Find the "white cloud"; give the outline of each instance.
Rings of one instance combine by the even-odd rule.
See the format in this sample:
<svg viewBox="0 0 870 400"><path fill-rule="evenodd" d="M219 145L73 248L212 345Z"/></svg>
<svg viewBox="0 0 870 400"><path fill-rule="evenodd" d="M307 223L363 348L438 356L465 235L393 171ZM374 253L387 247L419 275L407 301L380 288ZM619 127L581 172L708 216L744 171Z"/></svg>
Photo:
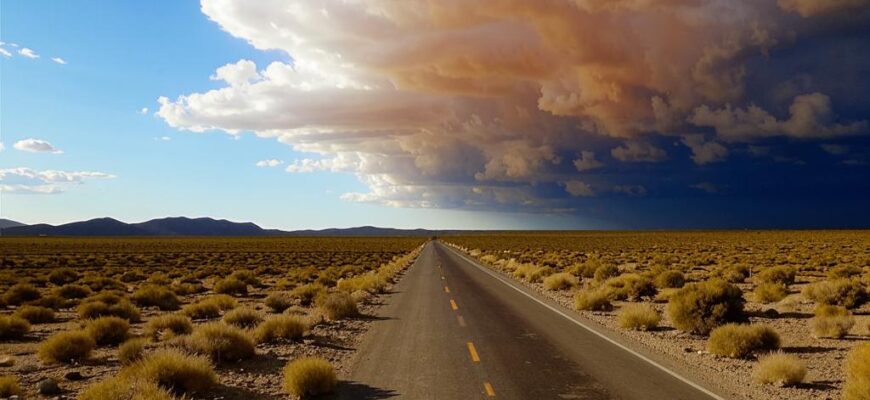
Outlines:
<svg viewBox="0 0 870 400"><path fill-rule="evenodd" d="M167 136L162 136L158 137L155 137L154 140L159 141L171 141L172 139L171 137Z"/></svg>
<svg viewBox="0 0 870 400"><path fill-rule="evenodd" d="M64 152L56 148L50 143L45 140L30 138L16 142L13 146L14 148L21 151L32 152L43 152L55 154L60 154Z"/></svg>
<svg viewBox="0 0 870 400"><path fill-rule="evenodd" d="M625 162L659 162L667 159L667 154L664 150L646 142L630 141L621 146L611 149L611 155L618 160Z"/></svg>
<svg viewBox="0 0 870 400"><path fill-rule="evenodd" d="M143 115L147 114L149 112L149 108L145 107L144 107L140 109L139 113Z"/></svg>
<svg viewBox="0 0 870 400"><path fill-rule="evenodd" d="M645 186L639 185L616 185L612 187L612 192L637 197L645 196L648 192Z"/></svg>
<svg viewBox="0 0 870 400"><path fill-rule="evenodd" d="M0 55L2 55L6 57L11 57L12 55L10 52L5 49L4 50L1 46L0 48Z"/></svg>
<svg viewBox="0 0 870 400"><path fill-rule="evenodd" d="M596 159L594 152L588 151L582 151L579 158L574 160L574 165L578 171L584 171L596 169L602 167L604 164Z"/></svg>
<svg viewBox="0 0 870 400"><path fill-rule="evenodd" d="M593 197L597 195L590 185L581 181L576 180L572 180L564 183L565 191L575 197Z"/></svg>
<svg viewBox="0 0 870 400"><path fill-rule="evenodd" d="M728 149L720 143L713 141L706 141L703 135L700 134L684 135L681 142L691 149L692 153L691 157L695 164L702 165L723 161L728 157L729 153Z"/></svg>
<svg viewBox="0 0 870 400"><path fill-rule="evenodd" d="M213 80L222 80L229 84L232 87L242 86L247 85L254 81L259 80L261 77L256 68L256 64L249 60L243 59L234 64L228 64L218 68L215 73L211 78Z"/></svg>
<svg viewBox="0 0 870 400"><path fill-rule="evenodd" d="M1 153L4 149L5 151L5 144L2 142L0 142L0 151Z"/></svg>
<svg viewBox="0 0 870 400"><path fill-rule="evenodd" d="M262 168L268 167L269 168L278 166L284 163L283 162L283 161L276 159L265 159L267 160L262 160L257 162L255 165Z"/></svg>
<svg viewBox="0 0 870 400"><path fill-rule="evenodd" d="M52 194L64 192L70 185L81 184L88 180L99 179L110 179L116 176L101 172L79 171L37 170L24 167L0 169L0 192L26 194Z"/></svg>
<svg viewBox="0 0 870 400"><path fill-rule="evenodd" d="M39 58L39 55L36 53L31 49L24 47L26 48L22 48L17 52L21 55L28 58L34 59Z"/></svg>
<svg viewBox="0 0 870 400"><path fill-rule="evenodd" d="M50 59L57 64L65 65L68 63L62 58L58 57L54 57Z"/></svg>

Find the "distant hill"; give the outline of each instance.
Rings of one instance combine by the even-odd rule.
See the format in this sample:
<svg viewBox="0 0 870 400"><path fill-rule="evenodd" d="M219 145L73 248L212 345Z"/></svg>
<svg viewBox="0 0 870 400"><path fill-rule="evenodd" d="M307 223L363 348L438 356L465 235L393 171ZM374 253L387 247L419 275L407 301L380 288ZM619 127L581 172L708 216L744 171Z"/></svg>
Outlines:
<svg viewBox="0 0 870 400"><path fill-rule="evenodd" d="M15 227L25 226L25 224L15 221L7 219L0 218L0 229L10 228Z"/></svg>
<svg viewBox="0 0 870 400"><path fill-rule="evenodd" d="M7 227L0 226L0 234L7 236L248 236L252 237L261 236L428 236L462 232L460 231L439 231L420 229L399 229L368 226L349 228L334 228L319 230L286 231L262 228L251 222L243 223L205 218L170 217L130 224L110 218L101 218L59 225L38 224L32 225L25 225L6 220L14 224Z"/></svg>

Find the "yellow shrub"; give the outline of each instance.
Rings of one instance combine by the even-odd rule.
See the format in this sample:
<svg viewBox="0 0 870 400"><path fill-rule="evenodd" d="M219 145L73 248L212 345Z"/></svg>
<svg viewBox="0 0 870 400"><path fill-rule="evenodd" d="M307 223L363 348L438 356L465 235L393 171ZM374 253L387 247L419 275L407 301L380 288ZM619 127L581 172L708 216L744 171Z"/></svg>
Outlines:
<svg viewBox="0 0 870 400"><path fill-rule="evenodd" d="M822 304L815 309L815 316L810 323L816 337L823 338L833 338L838 339L846 336L855 324L855 319L845 307L828 305Z"/></svg>
<svg viewBox="0 0 870 400"><path fill-rule="evenodd" d="M556 273L546 277L543 281L543 285L546 289L551 290L561 290L570 289L577 286L579 282L578 278L571 274L566 272Z"/></svg>
<svg viewBox="0 0 870 400"><path fill-rule="evenodd" d="M677 329L690 333L705 334L717 326L730 321L738 321L744 319L743 308L744 302L741 289L720 279L705 282L687 285L670 296L667 309L670 319Z"/></svg>
<svg viewBox="0 0 870 400"><path fill-rule="evenodd" d="M803 382L807 372L804 362L794 356L778 352L761 357L753 373L753 379L757 382L763 384L772 384L780 386L793 386Z"/></svg>
<svg viewBox="0 0 870 400"><path fill-rule="evenodd" d="M84 330L93 338L97 345L115 345L121 343L127 339L129 335L130 323L126 320L118 317L108 316L86 321Z"/></svg>
<svg viewBox="0 0 870 400"><path fill-rule="evenodd" d="M601 290L579 290L575 296L575 307L577 310L600 311L608 311L612 309L608 294Z"/></svg>
<svg viewBox="0 0 870 400"><path fill-rule="evenodd" d="M135 291L131 297L136 304L143 307L152 306L157 307L161 310L174 310L178 309L181 303L175 293L165 287L154 285L147 285Z"/></svg>
<svg viewBox="0 0 870 400"><path fill-rule="evenodd" d="M349 317L358 315L359 311L358 311L356 303L350 294L343 292L335 292L322 297L318 301L318 306L330 320L338 320Z"/></svg>
<svg viewBox="0 0 870 400"><path fill-rule="evenodd" d="M286 365L283 371L284 375L284 390L289 394L303 398L332 392L337 384L337 378L333 368L329 362L323 359L317 358L302 358L290 362Z"/></svg>
<svg viewBox="0 0 870 400"><path fill-rule="evenodd" d="M226 323L241 328L251 328L263 321L263 316L259 311L246 307L242 307L227 312L222 319Z"/></svg>
<svg viewBox="0 0 870 400"><path fill-rule="evenodd" d="M197 354L208 356L217 362L230 361L237 361L252 358L255 354L254 340L243 330L221 323L210 323L196 327L192 334L185 339L184 343L188 349Z"/></svg>
<svg viewBox="0 0 870 400"><path fill-rule="evenodd" d="M758 325L741 325L732 323L721 326L711 331L708 343L708 350L713 354L726 357L735 358L743 358L756 351L767 351L779 349L780 339L778 334L770 327Z"/></svg>
<svg viewBox="0 0 870 400"><path fill-rule="evenodd" d="M23 396L23 391L20 386L18 380L15 376L0 376L0 398L8 398L14 396Z"/></svg>
<svg viewBox="0 0 870 400"><path fill-rule="evenodd" d="M296 316L284 315L278 315L269 318L262 322L254 331L254 336L257 341L261 343L274 341L277 339L286 339L291 340L301 338L304 333L308 330L308 324L301 318Z"/></svg>
<svg viewBox="0 0 870 400"><path fill-rule="evenodd" d="M55 314L52 309L45 307L29 305L26 305L19 308L15 313L15 315L26 320L31 323L35 324L53 322L55 318Z"/></svg>
<svg viewBox="0 0 870 400"><path fill-rule="evenodd" d="M38 356L43 362L50 363L67 363L87 359L92 351L96 346L94 339L87 333L83 331L70 331L53 334L38 346Z"/></svg>
<svg viewBox="0 0 870 400"><path fill-rule="evenodd" d="M760 303L768 303L780 301L787 296L788 292L785 284L776 282L763 282L756 286L753 292L754 300Z"/></svg>
<svg viewBox="0 0 870 400"><path fill-rule="evenodd" d="M21 338L30 331L31 327L30 323L26 320L20 317L16 316L0 315L0 339L19 339Z"/></svg>
<svg viewBox="0 0 870 400"><path fill-rule="evenodd" d="M124 365L128 365L141 359L144 353L145 344L147 343L147 340L142 338L135 338L126 341L119 346L118 351L118 360Z"/></svg>
<svg viewBox="0 0 870 400"><path fill-rule="evenodd" d="M187 394L201 392L207 390L217 383L218 378L207 358L186 354L177 350L162 350L147 356L141 360L121 370L119 378L131 380L138 379L155 383L160 387L174 393L182 393Z"/></svg>
<svg viewBox="0 0 870 400"><path fill-rule="evenodd" d="M870 399L870 343L863 343L856 346L850 351L845 364L846 380L843 390L844 400L866 400Z"/></svg>
<svg viewBox="0 0 870 400"><path fill-rule="evenodd" d="M81 392L77 399L80 400L173 400L173 396L167 391L159 387L156 383L140 379L136 379L113 377L108 378L88 386Z"/></svg>
<svg viewBox="0 0 870 400"><path fill-rule="evenodd" d="M177 314L166 314L154 317L149 321L145 328L145 335L157 340L167 339L178 336L190 334L193 330L193 326L190 320L186 316Z"/></svg>
<svg viewBox="0 0 870 400"><path fill-rule="evenodd" d="M645 331L653 329L657 327L661 318L655 308L647 304L630 304L625 306L619 311L618 318L619 326L624 329L641 330Z"/></svg>

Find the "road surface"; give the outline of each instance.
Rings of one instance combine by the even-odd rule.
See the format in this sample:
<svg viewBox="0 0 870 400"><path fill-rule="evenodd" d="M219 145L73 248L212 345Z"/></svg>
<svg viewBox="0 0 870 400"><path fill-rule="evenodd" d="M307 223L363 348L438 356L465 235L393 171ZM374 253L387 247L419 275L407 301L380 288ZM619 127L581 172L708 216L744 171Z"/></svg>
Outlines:
<svg viewBox="0 0 870 400"><path fill-rule="evenodd" d="M439 242L430 242L399 284L361 344L352 364L350 376L340 383L336 397L343 399L377 399L396 398L419 399L602 399L687 400L721 398L678 374L670 374L658 363L613 342L608 334L597 334L583 327L582 318L479 266L460 253Z"/></svg>

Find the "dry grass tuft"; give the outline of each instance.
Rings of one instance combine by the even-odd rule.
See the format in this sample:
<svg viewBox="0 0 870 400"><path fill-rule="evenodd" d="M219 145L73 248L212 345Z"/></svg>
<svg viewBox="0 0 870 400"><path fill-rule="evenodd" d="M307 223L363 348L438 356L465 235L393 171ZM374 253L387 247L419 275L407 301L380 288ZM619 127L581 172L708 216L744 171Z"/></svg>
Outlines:
<svg viewBox="0 0 870 400"><path fill-rule="evenodd" d="M308 306L313 302L315 298L319 297L321 293L325 292L326 288L319 284L305 284L307 285L302 285L295 288L290 292L291 297L298 299L303 306Z"/></svg>
<svg viewBox="0 0 870 400"><path fill-rule="evenodd" d="M46 307L29 305L26 305L19 308L14 314L19 317L24 319L33 324L46 323L53 322L55 319L55 315L54 310Z"/></svg>
<svg viewBox="0 0 870 400"><path fill-rule="evenodd" d="M149 355L137 362L123 369L120 373L119 378L128 380L139 379L149 382L156 383L159 387L178 394L188 394L206 391L218 382L218 378L211 364L207 358L186 354L177 350L162 350Z"/></svg>
<svg viewBox="0 0 870 400"><path fill-rule="evenodd" d="M301 358L288 363L283 370L284 376L284 390L291 395L306 398L323 394L330 393L334 390L337 384L337 378L334 370L332 366L328 361L318 358Z"/></svg>
<svg viewBox="0 0 870 400"><path fill-rule="evenodd" d="M867 294L861 282L855 279L840 278L842 279L827 280L814 283L805 287L802 292L803 296L810 300L814 301L821 304L834 305L839 305L848 308L853 308L861 304L866 300Z"/></svg>
<svg viewBox="0 0 870 400"><path fill-rule="evenodd" d="M651 280L647 277L634 273L630 273L607 279L604 283L603 288L611 300L624 300L629 299L636 300L642 297L648 297L655 296L657 291Z"/></svg>
<svg viewBox="0 0 870 400"><path fill-rule="evenodd" d="M41 360L46 363L68 363L87 359L96 345L95 341L86 331L69 331L55 334L49 337L39 345L38 351L38 355Z"/></svg>
<svg viewBox="0 0 870 400"><path fill-rule="evenodd" d="M788 293L786 285L782 283L774 282L763 282L756 286L753 292L753 297L757 302L766 304L779 301L786 297Z"/></svg>
<svg viewBox="0 0 870 400"><path fill-rule="evenodd" d="M351 295L345 292L335 292L319 298L317 302L318 304L318 308L323 311L324 315L329 319L334 321L358 315L359 313L356 302Z"/></svg>
<svg viewBox="0 0 870 400"><path fill-rule="evenodd" d="M181 312L185 315L195 320L212 319L219 317L222 309L214 302L209 301L207 299L199 302L186 305Z"/></svg>
<svg viewBox="0 0 870 400"><path fill-rule="evenodd" d="M850 351L845 364L846 379L843 391L843 396L844 400L866 400L870 399L870 343L864 343L856 346Z"/></svg>
<svg viewBox="0 0 870 400"><path fill-rule="evenodd" d="M571 289L580 284L578 278L571 274L566 272L561 272L550 275L543 279L543 286L549 290L564 290Z"/></svg>
<svg viewBox="0 0 870 400"><path fill-rule="evenodd" d="M93 296L84 300L78 307L77 311L79 316L84 319L88 319L97 318L103 316L115 316L127 319L132 322L136 322L140 320L140 311L135 306L125 299L110 294Z"/></svg>
<svg viewBox="0 0 870 400"><path fill-rule="evenodd" d="M690 284L681 289L670 296L667 309L670 319L676 328L685 332L700 334L707 334L714 328L726 322L740 321L744 319L743 308L744 302L741 290L736 286L721 280L713 280L708 282Z"/></svg>
<svg viewBox="0 0 870 400"><path fill-rule="evenodd" d="M237 296L245 296L248 292L248 285L246 282L234 277L229 277L219 281L215 284L213 289L215 293L232 295Z"/></svg>
<svg viewBox="0 0 870 400"><path fill-rule="evenodd" d="M661 319L659 314L653 306L646 304L630 304L623 307L618 314L618 322L620 327L624 329L639 330L645 331L653 329L657 327Z"/></svg>
<svg viewBox="0 0 870 400"><path fill-rule="evenodd" d="M8 305L20 305L24 303L34 301L40 299L41 295L38 289L28 283L18 283L7 289L3 297L3 301Z"/></svg>
<svg viewBox="0 0 870 400"><path fill-rule="evenodd" d="M184 342L185 346L194 353L207 356L217 362L232 362L255 357L255 345L253 340L244 330L222 323L215 322L196 327L193 332Z"/></svg>
<svg viewBox="0 0 870 400"><path fill-rule="evenodd" d="M307 323L302 317L287 315L277 315L269 318L264 321L254 330L253 334L257 342L261 343L272 342L278 339L282 339L293 340L301 338L309 328Z"/></svg>
<svg viewBox="0 0 870 400"><path fill-rule="evenodd" d="M124 379L117 377L111 377L88 386L79 395L78 400L174 400L173 396L167 391L159 387L156 383L147 381L142 379Z"/></svg>
<svg viewBox="0 0 870 400"><path fill-rule="evenodd" d="M753 373L753 378L757 383L764 384L771 384L781 386L793 386L803 382L807 372L804 362L795 356L777 352L761 357Z"/></svg>
<svg viewBox="0 0 870 400"><path fill-rule="evenodd" d="M23 396L23 391L19 384L18 378L14 376L0 376L0 398L9 398L13 396Z"/></svg>
<svg viewBox="0 0 870 400"><path fill-rule="evenodd" d="M288 308L293 305L293 300L289 293L285 292L272 292L265 298L264 303L269 308L276 313L280 313Z"/></svg>
<svg viewBox="0 0 870 400"><path fill-rule="evenodd" d="M128 340L121 344L118 349L118 357L120 362L124 365L128 365L140 360L144 354L145 345L148 341L143 338L134 338L129 340Z"/></svg>
<svg viewBox="0 0 870 400"><path fill-rule="evenodd" d="M92 291L89 287L81 285L75 284L66 284L60 287L59 287L54 290L54 294L64 299L81 299L91 295Z"/></svg>
<svg viewBox="0 0 870 400"><path fill-rule="evenodd" d="M59 286L66 284L75 282L75 281L79 280L80 276L76 271L70 268L56 268L49 273L48 280L52 283Z"/></svg>
<svg viewBox="0 0 870 400"><path fill-rule="evenodd" d="M93 338L97 345L116 345L125 341L129 336L130 325L128 321L118 317L108 316L86 321L84 330Z"/></svg>
<svg viewBox="0 0 870 400"><path fill-rule="evenodd" d="M763 351L770 351L778 349L780 345L780 339L778 333L770 327L761 325L742 325L733 323L721 326L711 331L708 343L708 350L713 354L725 357L734 358L743 358L754 352Z"/></svg>
<svg viewBox="0 0 870 400"><path fill-rule="evenodd" d="M0 339L8 340L9 339L19 339L29 332L30 332L31 326L28 321L20 317L16 316L0 315Z"/></svg>
<svg viewBox="0 0 870 400"><path fill-rule="evenodd" d="M810 323L815 336L819 338L829 338L840 339L847 335L855 323L855 319L845 307L822 304L815 309L815 316Z"/></svg>
<svg viewBox="0 0 870 400"><path fill-rule="evenodd" d="M174 337L190 334L193 330L193 326L189 318L183 315L177 314L167 314L154 317L148 323L145 328L145 335L156 340L170 339Z"/></svg>
<svg viewBox="0 0 870 400"><path fill-rule="evenodd" d="M785 285L794 284L797 270L793 267L787 266L776 266L774 267L770 267L763 270L754 277L755 281L759 283L777 283Z"/></svg>
<svg viewBox="0 0 870 400"><path fill-rule="evenodd" d="M683 273L679 271L673 270L665 270L656 276L653 282L656 287L660 289L671 288L682 288L685 284L685 277Z"/></svg>
<svg viewBox="0 0 870 400"><path fill-rule="evenodd" d="M242 307L227 312L222 319L227 324L246 329L254 327L263 321L262 313L254 309L246 307Z"/></svg>
<svg viewBox="0 0 870 400"><path fill-rule="evenodd" d="M575 307L577 310L598 311L609 311L613 308L607 293L601 290L592 290L584 289L577 292L575 296Z"/></svg>
<svg viewBox="0 0 870 400"><path fill-rule="evenodd" d="M131 297L136 304L142 307L152 306L157 307L161 310L177 310L181 303L175 293L165 287L154 285L146 285L135 291Z"/></svg>

